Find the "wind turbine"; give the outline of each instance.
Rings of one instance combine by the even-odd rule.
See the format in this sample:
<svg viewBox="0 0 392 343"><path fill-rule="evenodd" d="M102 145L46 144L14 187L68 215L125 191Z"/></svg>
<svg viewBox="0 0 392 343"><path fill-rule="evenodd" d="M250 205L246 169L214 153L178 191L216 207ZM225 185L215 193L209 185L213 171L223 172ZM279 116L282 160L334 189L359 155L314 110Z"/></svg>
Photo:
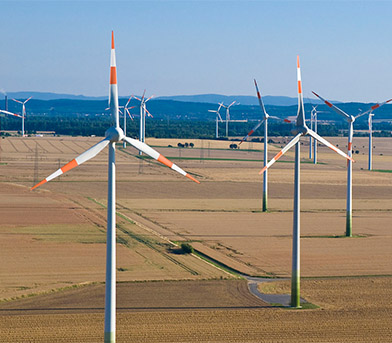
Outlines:
<svg viewBox="0 0 392 343"><path fill-rule="evenodd" d="M301 79L299 56L297 58L298 101L298 111L296 121L296 125L292 132L295 136L258 174L262 174L270 167L285 153L292 147L295 146L295 168L294 191L293 225L293 238L292 261L291 294L291 307L300 307L300 140L301 136L311 135L312 137L347 159L352 160L352 158L327 141L312 130L306 126Z"/></svg>
<svg viewBox="0 0 392 343"><path fill-rule="evenodd" d="M14 101L18 103L22 104L22 136L24 136L24 124L26 112L25 105L32 97L29 97L28 99L23 102L15 99L11 99Z"/></svg>
<svg viewBox="0 0 392 343"><path fill-rule="evenodd" d="M148 116L152 117L151 113L147 110L146 105L147 102L155 96L153 95L147 99L146 100L145 95L146 90L144 90L143 95L141 98L135 97L137 96L131 96L134 98L139 101L140 101L140 125L139 140L144 143L145 141L145 122L146 114L148 114ZM139 151L139 155L143 155L141 151Z"/></svg>
<svg viewBox="0 0 392 343"><path fill-rule="evenodd" d="M317 165L317 141L315 140L310 136L309 147L309 159L312 159L313 156L313 163ZM324 113L324 111L318 111L317 108L318 105L314 106L312 104L311 116L311 120L310 118L311 127L309 127L317 133L317 127L318 121L317 117L318 113Z"/></svg>
<svg viewBox="0 0 392 343"><path fill-rule="evenodd" d="M208 110L208 112L216 113L216 138L219 138L219 129L218 122L223 122L222 118L219 111L220 111L220 110L223 105L224 104L220 103L219 106L218 110Z"/></svg>
<svg viewBox="0 0 392 343"><path fill-rule="evenodd" d="M352 157L353 126L355 120L360 117L370 113L374 110L382 106L387 103L389 103L392 99L390 99L382 103L378 103L372 106L368 111L361 113L355 117L346 113L339 108L323 98L315 92L311 92L337 113L345 118L349 125L348 138L348 156ZM347 164L347 185L346 208L346 237L352 237L352 162L350 159Z"/></svg>
<svg viewBox="0 0 392 343"><path fill-rule="evenodd" d="M275 116L271 116L266 112L259 90L256 80L254 78L254 82L256 89L257 95L260 107L263 112L263 119L257 123L257 125L243 138L239 144L239 146L242 142L247 140L249 136L251 136L264 122L264 168L268 162L268 118L278 119L281 120L281 118ZM266 170L263 175L263 198L262 209L264 213L268 210L267 206L268 188L268 175Z"/></svg>
<svg viewBox="0 0 392 343"><path fill-rule="evenodd" d="M226 115L225 119L226 123L226 137L228 137L228 124L230 120L230 107L236 103L236 101L233 101L230 105L226 106L222 104L222 107L226 108Z"/></svg>
<svg viewBox="0 0 392 343"><path fill-rule="evenodd" d="M128 100L125 106L121 106L118 108L124 108L124 121L123 125L124 127L123 132L124 130L124 134L126 137L126 119L127 115L129 116L132 121L133 119L133 118L129 111L129 109L132 109L136 107L137 106L133 106L129 108L128 106L132 98L132 95ZM126 148L126 142L124 139L123 144L123 148Z"/></svg>
<svg viewBox="0 0 392 343"><path fill-rule="evenodd" d="M115 163L115 144L124 140L136 148L181 174L198 183L198 181L162 155L144 143L134 139L125 136L123 131L119 125L119 113L117 79L116 64L114 42L114 35L112 31L111 57L110 70L110 83L109 104L112 117L116 125L110 128L106 131L104 139L40 182L30 189L32 190L57 177L71 169L85 162L94 157L107 146L109 146L108 177L107 219L107 245L106 268L105 299L105 321L104 342L115 342L115 325L116 291L116 237L115 230L116 226L115 173L116 168Z"/></svg>

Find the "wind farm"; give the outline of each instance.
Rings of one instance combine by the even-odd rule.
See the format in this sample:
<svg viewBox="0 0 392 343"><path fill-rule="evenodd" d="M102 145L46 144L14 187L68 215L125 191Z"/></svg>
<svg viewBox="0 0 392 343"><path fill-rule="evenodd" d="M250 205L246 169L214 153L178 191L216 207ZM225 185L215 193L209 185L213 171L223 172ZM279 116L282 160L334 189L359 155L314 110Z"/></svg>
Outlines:
<svg viewBox="0 0 392 343"><path fill-rule="evenodd" d="M392 92L385 84L390 72L383 63L386 51L369 49L353 56L341 32L348 32L336 7L346 18L354 6L298 3L280 5L261 2L231 3L231 10L225 2L181 3L162 2L147 4L136 2L112 4L71 4L72 12L61 4L17 4L22 26L28 22L32 37L24 40L28 58L5 36L7 48L0 53L0 65L5 65L0 90L0 341L9 342L339 342L386 342L392 339L390 320L392 313L391 293L392 113L392 101L376 102L377 98L390 99ZM16 42L21 41L20 28L10 25L13 11L6 2L4 21ZM333 25L327 29L315 18L317 13L332 14ZM367 9L365 27L376 23L370 5L362 4ZM378 23L381 27L387 11L377 2ZM298 26L298 9L308 16L311 23ZM35 17L46 31L44 42L34 25ZM323 46L334 35L335 55ZM117 20L126 13L137 13L130 21ZM369 37L360 26L355 36ZM34 46L38 32L42 44L38 50ZM326 100L311 89L327 94L332 100ZM359 19L364 10L358 6L354 16ZM54 7L60 14L52 17ZM83 16L83 30L78 26Z"/></svg>

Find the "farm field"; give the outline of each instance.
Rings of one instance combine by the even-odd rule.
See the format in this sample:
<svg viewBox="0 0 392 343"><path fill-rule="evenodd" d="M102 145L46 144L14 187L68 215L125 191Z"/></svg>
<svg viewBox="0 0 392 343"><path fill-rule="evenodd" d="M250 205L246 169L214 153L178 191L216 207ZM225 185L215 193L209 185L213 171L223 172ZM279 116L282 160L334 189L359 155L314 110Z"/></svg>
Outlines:
<svg viewBox="0 0 392 343"><path fill-rule="evenodd" d="M319 305L321 309L298 311L266 308L243 287L226 289L221 284L245 283L196 257L177 254L172 242L190 242L195 249L239 271L249 275L290 277L293 180L293 153L289 152L269 172L269 213L260 213L262 183L258 172L261 168L262 143L243 143L240 150L228 150L228 141L170 140L147 139L148 143L200 180L201 184L197 185L150 160L137 158L134 148L119 149L117 155L118 238L117 243L117 278L119 285L127 285L143 299L147 309L141 311L141 303L130 302L118 315L118 341L179 341L178 332L184 332L184 341L226 342L245 341L288 341L318 342L320 337L329 342L380 342L391 336L386 320L391 314L391 305L385 303L385 292L389 293L392 270L391 246L392 242L392 172L367 171L367 138L354 138L354 144L359 151L355 158L353 183L354 187L353 238L341 238L345 228L346 162L323 147L319 151L319 165L309 164L307 140L303 143L301 171L301 275L308 277L340 277L315 281L303 280L303 296L309 301ZM107 151L103 152L92 160L32 192L30 187L100 140L96 137L8 137L0 141L0 259L0 299L19 299L0 303L1 326L10 328L6 333L16 342L23 342L22 332L29 332L40 342L39 334L42 327L52 328L52 334L68 342L77 341L71 327L82 334L82 341L96 342L101 339L103 320L103 303L85 313L86 305L76 312L70 308L57 312L55 317L48 316L61 302L72 304L81 303L78 292L89 289L93 300L102 297L105 268ZM204 288L223 297L215 296L203 310L188 306L177 305L162 312L162 298L152 297L150 302L135 285L145 285L146 292L158 282L134 283L134 281L193 280L195 285L207 279L211 281ZM374 138L374 169L392 170L392 139ZM177 287L179 303L186 304L195 292L191 287L185 286L182 294ZM273 137L275 143L270 145L270 159L288 139ZM343 294L348 289L358 296L358 302L345 304ZM47 312L36 312L43 296L49 298ZM348 140L333 136L330 141L343 149ZM177 142L194 142L194 148L176 149ZM330 289L330 294L316 295L319 284ZM359 298L366 296L375 305L364 305ZM192 281L178 281L178 285L189 285ZM62 322L64 328L56 328L57 321ZM161 286L151 292L163 292ZM334 307L336 298L341 305Z"/></svg>
<svg viewBox="0 0 392 343"><path fill-rule="evenodd" d="M264 342L386 342L391 340L392 334L390 319L392 313L391 292L391 277L379 278L323 279L303 281L303 295L323 305L320 309L292 310L269 307L262 303L251 299L243 292L247 288L243 281L210 281L147 283L118 283L117 342L126 342ZM102 340L103 304L104 285L92 285L66 291L12 302L0 305L0 340L10 342L97 342ZM276 288L287 291L279 282ZM36 301L40 301L41 305L37 310Z"/></svg>

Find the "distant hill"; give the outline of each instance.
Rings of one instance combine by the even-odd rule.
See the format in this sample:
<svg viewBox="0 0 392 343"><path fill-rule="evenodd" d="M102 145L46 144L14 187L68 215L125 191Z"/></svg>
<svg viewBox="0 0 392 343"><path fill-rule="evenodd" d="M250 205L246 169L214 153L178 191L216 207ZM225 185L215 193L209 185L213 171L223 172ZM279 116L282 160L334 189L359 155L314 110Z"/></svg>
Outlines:
<svg viewBox="0 0 392 343"><path fill-rule="evenodd" d="M56 100L60 99L81 100L104 100L109 97L90 97L82 95L62 94L46 92L39 92L23 91L20 92L11 92L7 93L8 99L26 99L32 96L35 100ZM0 100L3 100L5 98L5 94L0 94Z"/></svg>
<svg viewBox="0 0 392 343"><path fill-rule="evenodd" d="M207 103L216 104L222 102L225 104L229 104L234 101L238 102L242 105L249 106L258 105L258 100L256 96L232 95L227 96L218 94L202 94L198 95L188 95L164 96L155 98L155 100L170 100L184 102ZM77 100L107 100L108 96L101 96L95 97L80 95L66 94L62 94L47 92L38 92L22 91L20 92L14 92L6 93L9 99L15 98L16 99L26 99L31 96L37 100L58 100L62 99ZM278 96L264 96L263 99L265 105L280 106L292 106L297 104L298 100L296 97ZM304 98L304 103L320 104L321 102L315 99ZM0 100L4 99L4 94L0 94ZM120 96L122 98L126 98L121 96ZM332 101L337 103L337 101Z"/></svg>
<svg viewBox="0 0 392 343"><path fill-rule="evenodd" d="M258 105L258 98L255 96L231 95L229 96L217 94L202 94L198 95L189 95L167 96L162 96L155 99L162 100L170 100L186 102L209 103L220 103L229 104L235 101L239 102L242 105L246 105L251 106ZM280 106L290 106L295 105L299 102L297 97L278 96L263 96L263 101L265 105ZM314 99L304 98L304 103L322 104L319 100Z"/></svg>

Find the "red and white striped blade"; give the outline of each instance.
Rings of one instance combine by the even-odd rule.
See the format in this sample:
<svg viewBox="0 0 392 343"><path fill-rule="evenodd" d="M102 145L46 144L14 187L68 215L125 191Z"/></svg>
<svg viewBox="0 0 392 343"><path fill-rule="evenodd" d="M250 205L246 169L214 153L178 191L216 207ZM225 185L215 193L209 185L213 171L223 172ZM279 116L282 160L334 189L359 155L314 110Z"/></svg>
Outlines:
<svg viewBox="0 0 392 343"><path fill-rule="evenodd" d="M147 111L148 117L149 115L152 119L153 117L153 115L145 108L146 113Z"/></svg>
<svg viewBox="0 0 392 343"><path fill-rule="evenodd" d="M112 117L117 127L119 124L119 116L118 105L119 107L118 98L118 90L117 79L116 58L115 51L114 36L114 32L112 31L111 43L110 64L110 80L109 85L110 83L109 92L109 105Z"/></svg>
<svg viewBox="0 0 392 343"><path fill-rule="evenodd" d="M254 132L255 131L262 125L265 120L266 119L263 119L243 138L239 144L239 146L242 142L247 140L249 136L251 136Z"/></svg>
<svg viewBox="0 0 392 343"><path fill-rule="evenodd" d="M110 140L105 138L105 139L101 141L80 155L65 165L31 188L32 190L53 179L72 169L94 157L107 146Z"/></svg>
<svg viewBox="0 0 392 343"><path fill-rule="evenodd" d="M27 103L32 97L33 96L30 97L23 102L23 104Z"/></svg>
<svg viewBox="0 0 392 343"><path fill-rule="evenodd" d="M201 183L179 167L165 157L155 150L146 144L137 140L128 137L124 137L124 140L133 146L137 149L148 155L158 161L186 177L197 183Z"/></svg>
<svg viewBox="0 0 392 343"><path fill-rule="evenodd" d="M312 93L325 103L325 104L331 108L337 113L349 119L351 119L351 116L346 113L334 105L323 98L319 95L313 91L312 92Z"/></svg>
<svg viewBox="0 0 392 343"><path fill-rule="evenodd" d="M126 108L130 102L132 98L132 95L128 100L125 106Z"/></svg>
<svg viewBox="0 0 392 343"><path fill-rule="evenodd" d="M292 139L274 158L268 162L266 166L259 172L260 176L262 174L279 159L292 147L297 143L302 135L302 133L300 133Z"/></svg>
<svg viewBox="0 0 392 343"><path fill-rule="evenodd" d="M155 95L151 95L150 97L145 100L145 102L146 102L152 99Z"/></svg>
<svg viewBox="0 0 392 343"><path fill-rule="evenodd" d="M131 115L128 109L126 109L126 113L127 113L131 120L133 120L133 116Z"/></svg>
<svg viewBox="0 0 392 343"><path fill-rule="evenodd" d="M308 129L308 134L318 141L345 158L354 162L355 162L351 157L342 151L332 144L328 142L328 141L317 134L317 133L310 129Z"/></svg>
<svg viewBox="0 0 392 343"><path fill-rule="evenodd" d="M382 103L378 103L372 106L371 107L368 111L361 113L355 117L356 119L360 117L370 113L376 109L392 101L392 99L390 99Z"/></svg>
<svg viewBox="0 0 392 343"><path fill-rule="evenodd" d="M14 116L21 118L23 118L23 117L17 114L15 114L11 112L3 110L0 110L0 113L2 113Z"/></svg>
<svg viewBox="0 0 392 343"><path fill-rule="evenodd" d="M15 99L11 99L14 101L18 103L22 104L24 103L20 101Z"/></svg>
<svg viewBox="0 0 392 343"><path fill-rule="evenodd" d="M145 96L146 90L145 88L141 99L142 103L143 101Z"/></svg>
<svg viewBox="0 0 392 343"><path fill-rule="evenodd" d="M263 103L261 96L258 86L256 79L254 79L254 83L256 88L257 95L259 103L260 106L266 118L267 114Z"/></svg>

